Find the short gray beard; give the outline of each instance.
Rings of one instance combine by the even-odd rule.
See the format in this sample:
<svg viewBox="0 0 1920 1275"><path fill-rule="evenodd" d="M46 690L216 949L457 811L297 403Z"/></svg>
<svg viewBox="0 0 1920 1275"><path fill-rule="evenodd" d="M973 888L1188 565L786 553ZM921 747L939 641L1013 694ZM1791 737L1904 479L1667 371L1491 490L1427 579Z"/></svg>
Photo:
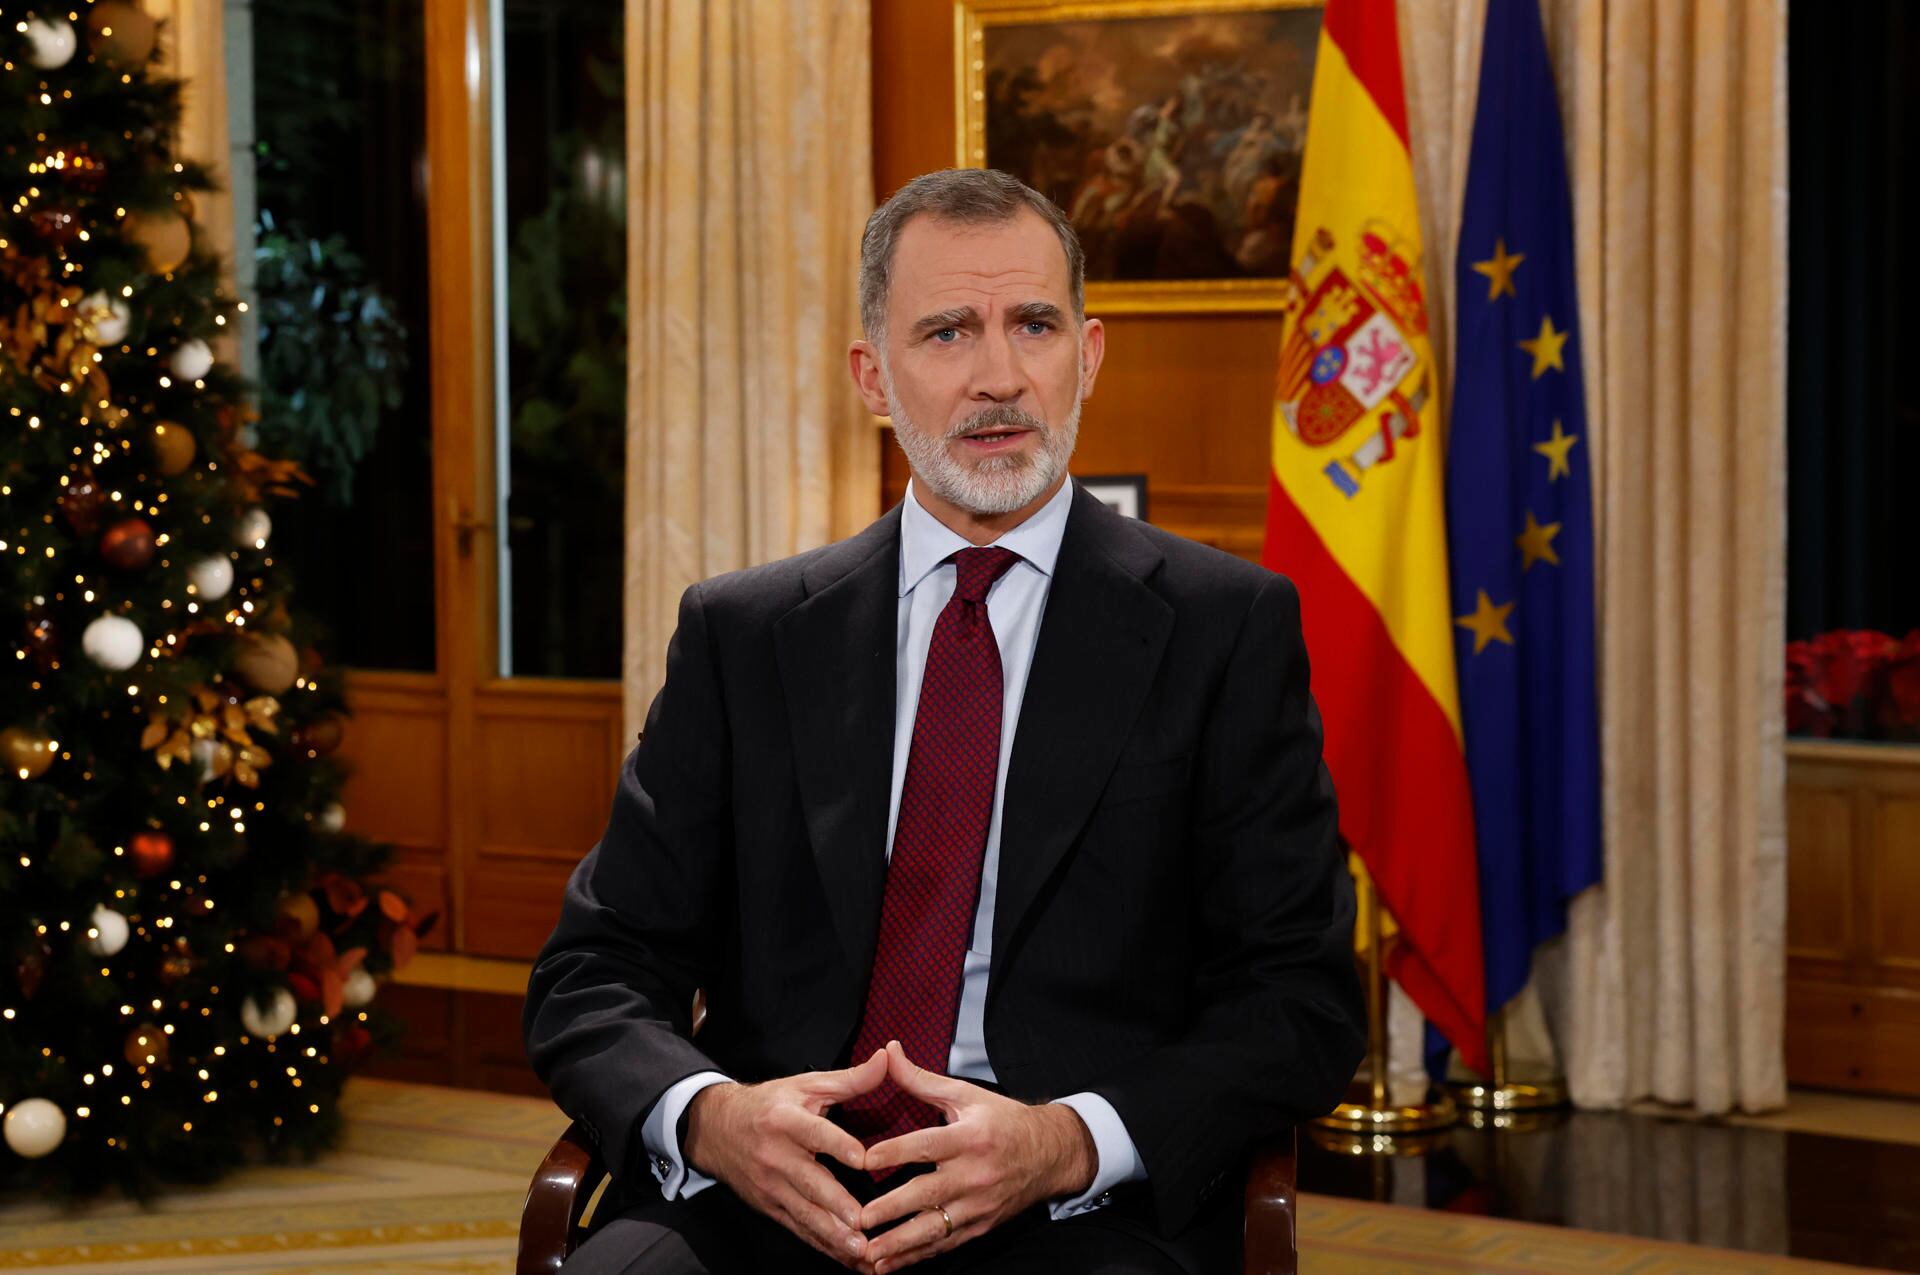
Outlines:
<svg viewBox="0 0 1920 1275"><path fill-rule="evenodd" d="M894 434L915 475L944 501L977 516L999 516L1024 508L1049 489L1066 469L1076 442L1082 402L1078 393L1067 419L1057 428L1018 408L1007 405L990 406L967 417L938 437L923 431L913 423L896 396L891 376L883 363L882 380ZM988 456L970 465L949 453L948 444L960 437L991 426L1022 427L1039 433L1042 445L1034 455Z"/></svg>

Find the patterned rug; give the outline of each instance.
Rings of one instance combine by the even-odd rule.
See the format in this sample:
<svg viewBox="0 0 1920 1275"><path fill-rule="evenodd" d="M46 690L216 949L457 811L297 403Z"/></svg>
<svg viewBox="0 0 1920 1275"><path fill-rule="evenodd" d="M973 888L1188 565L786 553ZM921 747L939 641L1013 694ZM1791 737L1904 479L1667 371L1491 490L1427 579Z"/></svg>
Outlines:
<svg viewBox="0 0 1920 1275"><path fill-rule="evenodd" d="M252 1168L215 1187L177 1193L148 1211L129 1204L104 1204L71 1215L39 1202L0 1207L0 1270L39 1269L77 1275L94 1272L310 1275L511 1275L518 1215L533 1171L567 1121L550 1103L540 1100L362 1078L347 1091L348 1132L341 1149L306 1166ZM1631 1272L1635 1275L1806 1275L1861 1269L1309 1195L1301 1205L1301 1264L1304 1275L1369 1275L1430 1271L1518 1275Z"/></svg>

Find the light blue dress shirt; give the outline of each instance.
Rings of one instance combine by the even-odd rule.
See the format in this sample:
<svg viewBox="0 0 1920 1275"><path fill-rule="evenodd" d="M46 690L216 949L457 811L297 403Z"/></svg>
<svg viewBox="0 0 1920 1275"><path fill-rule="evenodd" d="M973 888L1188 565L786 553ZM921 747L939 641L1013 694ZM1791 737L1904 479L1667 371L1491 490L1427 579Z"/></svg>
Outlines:
<svg viewBox="0 0 1920 1275"><path fill-rule="evenodd" d="M1036 513L992 543L1021 557L991 588L986 603L1002 661L1004 700L998 771L971 944L964 958L961 996L947 1071L952 1076L995 1082L984 1039L984 1010L990 964L1004 793L1013 739L1048 591L1072 501L1073 487L1069 481ZM887 844L890 858L925 664L935 622L953 594L957 571L946 558L971 544L926 512L909 484L902 509L896 664L896 712ZM1145 1167L1119 1115L1105 1098L1086 1091L1056 1100L1073 1108L1090 1130L1098 1154L1094 1180L1083 1194L1049 1205L1056 1220L1102 1206L1113 1185L1145 1177ZM666 1199L689 1196L713 1184L713 1179L684 1164L677 1139L679 1119L696 1092L729 1078L710 1070L689 1076L667 1089L643 1122L641 1136Z"/></svg>

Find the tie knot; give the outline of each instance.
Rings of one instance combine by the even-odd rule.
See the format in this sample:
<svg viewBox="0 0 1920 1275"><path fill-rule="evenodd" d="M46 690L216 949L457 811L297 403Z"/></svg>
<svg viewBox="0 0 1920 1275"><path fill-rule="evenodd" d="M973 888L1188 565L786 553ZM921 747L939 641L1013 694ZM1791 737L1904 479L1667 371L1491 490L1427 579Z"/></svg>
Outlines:
<svg viewBox="0 0 1920 1275"><path fill-rule="evenodd" d="M957 574L955 595L963 601L973 603L983 602L992 584L1019 559L1019 555L1003 548L989 547L962 549L952 555Z"/></svg>

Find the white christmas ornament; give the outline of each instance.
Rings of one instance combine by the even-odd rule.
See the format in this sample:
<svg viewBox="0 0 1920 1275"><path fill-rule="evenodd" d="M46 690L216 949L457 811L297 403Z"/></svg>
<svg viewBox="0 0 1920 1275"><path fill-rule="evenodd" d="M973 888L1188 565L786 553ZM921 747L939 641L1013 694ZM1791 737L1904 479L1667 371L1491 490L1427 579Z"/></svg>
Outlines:
<svg viewBox="0 0 1920 1275"><path fill-rule="evenodd" d="M210 348L204 341L193 339L182 344L174 353L170 361L170 366L175 375L184 381L191 382L204 377L213 365L214 357Z"/></svg>
<svg viewBox="0 0 1920 1275"><path fill-rule="evenodd" d="M83 298L78 307L78 320L84 333L95 345L110 346L119 344L126 336L130 325L131 311L125 303L102 292L94 292Z"/></svg>
<svg viewBox="0 0 1920 1275"><path fill-rule="evenodd" d="M188 579L195 591L196 597L202 600L216 600L225 596L233 583L234 573L231 561L225 555L215 555L200 560L189 566Z"/></svg>
<svg viewBox="0 0 1920 1275"><path fill-rule="evenodd" d="M342 990L342 1003L349 1008L360 1008L373 1001L377 988L376 980L362 967L356 967L344 980Z"/></svg>
<svg viewBox="0 0 1920 1275"><path fill-rule="evenodd" d="M256 507L244 513L235 525L234 536L236 543L246 548L263 549L272 529L271 518L264 509Z"/></svg>
<svg viewBox="0 0 1920 1275"><path fill-rule="evenodd" d="M4 1140L16 1154L29 1159L44 1156L59 1146L65 1136L66 1120L64 1112L55 1104L47 1099L35 1097L22 1100L7 1109L4 1120Z"/></svg>
<svg viewBox="0 0 1920 1275"><path fill-rule="evenodd" d="M285 1033L293 1024L297 1014L296 1000L287 988L281 987L274 990L269 1005L262 1007L256 998L250 996L242 1003L240 1015L244 1029L252 1036L273 1038Z"/></svg>
<svg viewBox="0 0 1920 1275"><path fill-rule="evenodd" d="M77 48L77 34L68 22L57 18L47 19L35 17L25 20L24 29L31 48L29 59L36 68L46 70L58 69L70 61Z"/></svg>
<svg viewBox="0 0 1920 1275"><path fill-rule="evenodd" d="M125 947L129 937L129 922L125 916L110 908L103 905L95 907L88 924L96 933L86 941L86 949L96 956L109 957L116 955Z"/></svg>
<svg viewBox="0 0 1920 1275"><path fill-rule="evenodd" d="M111 671L122 671L131 667L139 661L144 645L144 639L137 625L124 617L110 614L101 615L89 624L82 634L82 650L98 665Z"/></svg>
<svg viewBox="0 0 1920 1275"><path fill-rule="evenodd" d="M214 778L214 766L219 743L215 740L208 738L199 738L192 741L190 745L190 755L197 766L199 779L203 783Z"/></svg>
<svg viewBox="0 0 1920 1275"><path fill-rule="evenodd" d="M320 811L317 823L322 830L330 834L338 834L344 827L346 813L343 805L337 801L330 803Z"/></svg>

